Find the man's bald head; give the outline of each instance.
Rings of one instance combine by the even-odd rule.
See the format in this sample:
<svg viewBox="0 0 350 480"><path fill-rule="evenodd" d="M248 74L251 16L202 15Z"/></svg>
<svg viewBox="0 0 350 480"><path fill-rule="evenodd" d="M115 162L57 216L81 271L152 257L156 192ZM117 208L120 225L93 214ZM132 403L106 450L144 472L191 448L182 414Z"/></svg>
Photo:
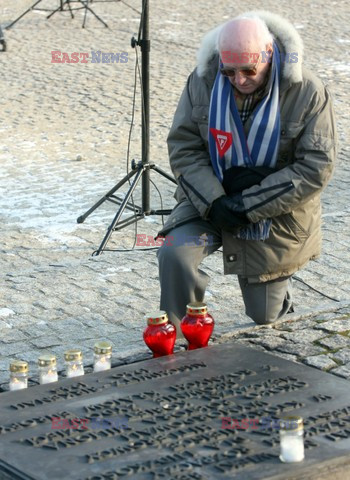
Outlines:
<svg viewBox="0 0 350 480"><path fill-rule="evenodd" d="M219 51L244 52L259 52L266 49L273 42L273 38L266 25L259 17L238 17L235 19L231 20L224 25L220 33L218 41L218 47Z"/></svg>
<svg viewBox="0 0 350 480"><path fill-rule="evenodd" d="M217 48L219 50L221 65L231 73L228 76L230 83L242 94L251 94L263 85L270 70L270 63L264 59L270 58L273 51L273 38L266 25L259 17L238 17L224 24L219 35ZM269 57L263 56L262 51Z"/></svg>

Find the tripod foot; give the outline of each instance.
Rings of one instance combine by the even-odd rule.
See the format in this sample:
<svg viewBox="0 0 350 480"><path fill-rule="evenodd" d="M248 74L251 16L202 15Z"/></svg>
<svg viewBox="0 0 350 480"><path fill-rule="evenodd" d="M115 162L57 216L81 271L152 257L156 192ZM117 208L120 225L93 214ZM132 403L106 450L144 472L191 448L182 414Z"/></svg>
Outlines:
<svg viewBox="0 0 350 480"><path fill-rule="evenodd" d="M3 32L2 33L1 24L0 27L0 45L2 45L2 49L1 51L5 52L7 49L7 47Z"/></svg>

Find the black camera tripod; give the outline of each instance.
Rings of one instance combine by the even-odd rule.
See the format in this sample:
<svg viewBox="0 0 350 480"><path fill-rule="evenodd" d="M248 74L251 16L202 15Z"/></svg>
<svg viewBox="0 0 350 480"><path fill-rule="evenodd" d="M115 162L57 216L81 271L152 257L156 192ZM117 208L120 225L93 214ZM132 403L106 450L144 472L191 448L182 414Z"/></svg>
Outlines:
<svg viewBox="0 0 350 480"><path fill-rule="evenodd" d="M43 0L38 0L11 23L4 28L9 29L13 27L18 21L31 11L44 11L51 12L46 18L48 19L52 16L57 12L69 11L72 19L74 16L73 11L85 9L85 13L82 28L85 28L86 19L88 11L94 15L104 26L108 28L108 25L93 11L89 5L89 3L92 3L92 0L59 0L59 7L53 10L51 9L35 8ZM82 6L72 8L71 3L78 3ZM116 1L121 1L119 0L113 0Z"/></svg>
<svg viewBox="0 0 350 480"><path fill-rule="evenodd" d="M77 219L77 223L83 223L86 218L97 208L106 201L110 201L119 205L120 207L108 229L99 247L94 254L98 255L102 253L109 239L114 231L119 230L138 221L146 216L153 215L169 215L172 210L155 210L150 207L150 172L154 171L167 179L177 185L175 179L162 170L149 160L149 117L149 54L150 50L149 29L149 11L148 0L143 0L140 28L139 38L132 38L132 47L141 46L141 51L142 67L141 71L142 105L142 160L138 164L133 160L131 171L103 197L84 214ZM142 181L142 206L137 206L129 202L131 196L140 180ZM124 198L117 197L114 193L133 177L134 177ZM125 209L132 210L134 213L127 218L119 221Z"/></svg>

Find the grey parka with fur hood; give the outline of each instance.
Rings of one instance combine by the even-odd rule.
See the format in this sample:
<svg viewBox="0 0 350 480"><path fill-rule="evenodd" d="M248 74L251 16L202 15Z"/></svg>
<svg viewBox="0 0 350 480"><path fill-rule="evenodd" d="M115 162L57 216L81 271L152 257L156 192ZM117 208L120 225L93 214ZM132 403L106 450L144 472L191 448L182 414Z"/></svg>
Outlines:
<svg viewBox="0 0 350 480"><path fill-rule="evenodd" d="M328 92L320 80L302 66L302 42L297 32L289 22L277 15L262 11L250 13L263 19L274 36L282 52L298 53L298 63L283 63L280 90L281 135L276 170L257 184L243 191L243 202L251 223L268 218L273 220L269 238L264 241L240 240L228 232L222 232L225 274L238 274L251 277L251 281L264 281L291 275L310 260L317 257L321 250L321 211L320 194L330 179L336 158L336 128L331 100ZM178 202L159 235L165 235L173 228L199 217L206 219L213 201L225 193L221 183L215 175L211 163L208 147L208 115L211 91L217 72L218 65L217 38L222 25L206 35L199 50L197 68L189 77L178 106L168 138L170 164L178 185L175 197ZM250 128L251 118L245 124L246 131Z"/></svg>

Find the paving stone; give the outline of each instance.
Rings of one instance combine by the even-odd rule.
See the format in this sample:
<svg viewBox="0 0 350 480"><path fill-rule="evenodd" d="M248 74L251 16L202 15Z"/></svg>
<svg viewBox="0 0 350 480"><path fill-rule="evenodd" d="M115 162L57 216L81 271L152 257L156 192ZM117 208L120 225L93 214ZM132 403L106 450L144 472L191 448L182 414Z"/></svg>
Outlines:
<svg viewBox="0 0 350 480"><path fill-rule="evenodd" d="M321 329L328 332L341 332L350 331L350 318L344 318L340 319L337 319L328 321L315 326L315 329Z"/></svg>
<svg viewBox="0 0 350 480"><path fill-rule="evenodd" d="M26 356L29 350L29 343L27 342L18 342L6 344L4 344L0 342L0 351L2 356L6 357L14 355L18 353L20 353Z"/></svg>
<svg viewBox="0 0 350 480"><path fill-rule="evenodd" d="M338 315L342 315L341 311L342 312L343 311L342 309L337 312L332 312L321 314L316 316L315 320L319 321L323 321L325 322L329 320L335 320ZM346 309L347 311L349 310L347 309Z"/></svg>
<svg viewBox="0 0 350 480"><path fill-rule="evenodd" d="M28 340L28 336L18 329L12 328L7 333L1 334L1 341L5 343L11 343L15 342Z"/></svg>
<svg viewBox="0 0 350 480"><path fill-rule="evenodd" d="M279 331L291 331L289 332L297 331L301 331L305 329L313 329L314 327L317 323L314 317L312 318L304 318L295 320L291 320L287 322L283 322L274 328Z"/></svg>
<svg viewBox="0 0 350 480"><path fill-rule="evenodd" d="M280 352L276 350L276 351L273 352L274 354L275 355L285 359L291 361L298 363L298 357L295 355L284 353Z"/></svg>
<svg viewBox="0 0 350 480"><path fill-rule="evenodd" d="M295 355L302 357L306 357L312 355L317 355L324 352L324 348L304 343L300 344L286 342L282 345L279 345L277 348L278 351Z"/></svg>
<svg viewBox="0 0 350 480"><path fill-rule="evenodd" d="M54 346L60 345L62 342L62 338L61 338L57 335L50 335L46 336L47 335L34 339L31 340L31 344L40 349L47 348Z"/></svg>
<svg viewBox="0 0 350 480"><path fill-rule="evenodd" d="M317 356L312 356L304 358L303 361L306 365L312 366L323 370L327 370L338 365L333 360L326 355L315 355Z"/></svg>
<svg viewBox="0 0 350 480"><path fill-rule="evenodd" d="M262 337L256 338L251 338L250 341L251 343L260 345L269 350L274 350L282 346L282 347L288 343L284 339L277 336L268 336L270 337L266 337L260 338Z"/></svg>
<svg viewBox="0 0 350 480"><path fill-rule="evenodd" d="M319 338L318 343L330 349L335 349L347 347L350 347L350 338L339 334L337 334L327 337Z"/></svg>
<svg viewBox="0 0 350 480"><path fill-rule="evenodd" d="M340 366L331 370L331 373L338 375L345 378L350 379L350 363L349 363L346 365Z"/></svg>
<svg viewBox="0 0 350 480"><path fill-rule="evenodd" d="M350 363L350 349L348 348L344 348L332 354L329 355L334 359L340 361L345 364Z"/></svg>
<svg viewBox="0 0 350 480"><path fill-rule="evenodd" d="M12 309L6 308L0 308L0 318L5 318L10 316L15 315L15 313Z"/></svg>
<svg viewBox="0 0 350 480"><path fill-rule="evenodd" d="M266 348L261 345L257 343L253 343L249 341L245 340L237 339L236 341L245 345L246 346L250 347L256 350L263 351L265 352L268 351Z"/></svg>
<svg viewBox="0 0 350 480"><path fill-rule="evenodd" d="M48 325L45 323L43 323L39 325L38 324L30 326L25 326L21 327L21 332L22 330L23 334L32 339L51 334L52 332L52 328Z"/></svg>
<svg viewBox="0 0 350 480"><path fill-rule="evenodd" d="M311 343L316 340L318 340L324 336L324 333L313 329L302 329L304 330L285 333L282 333L281 336L283 338L294 343L304 344L305 343Z"/></svg>
<svg viewBox="0 0 350 480"><path fill-rule="evenodd" d="M51 322L51 326L53 331L64 333L64 332L68 333L72 331L77 331L77 332L81 331L87 327L84 327L82 323L72 318L67 318L69 319L60 320L54 321L56 322Z"/></svg>

